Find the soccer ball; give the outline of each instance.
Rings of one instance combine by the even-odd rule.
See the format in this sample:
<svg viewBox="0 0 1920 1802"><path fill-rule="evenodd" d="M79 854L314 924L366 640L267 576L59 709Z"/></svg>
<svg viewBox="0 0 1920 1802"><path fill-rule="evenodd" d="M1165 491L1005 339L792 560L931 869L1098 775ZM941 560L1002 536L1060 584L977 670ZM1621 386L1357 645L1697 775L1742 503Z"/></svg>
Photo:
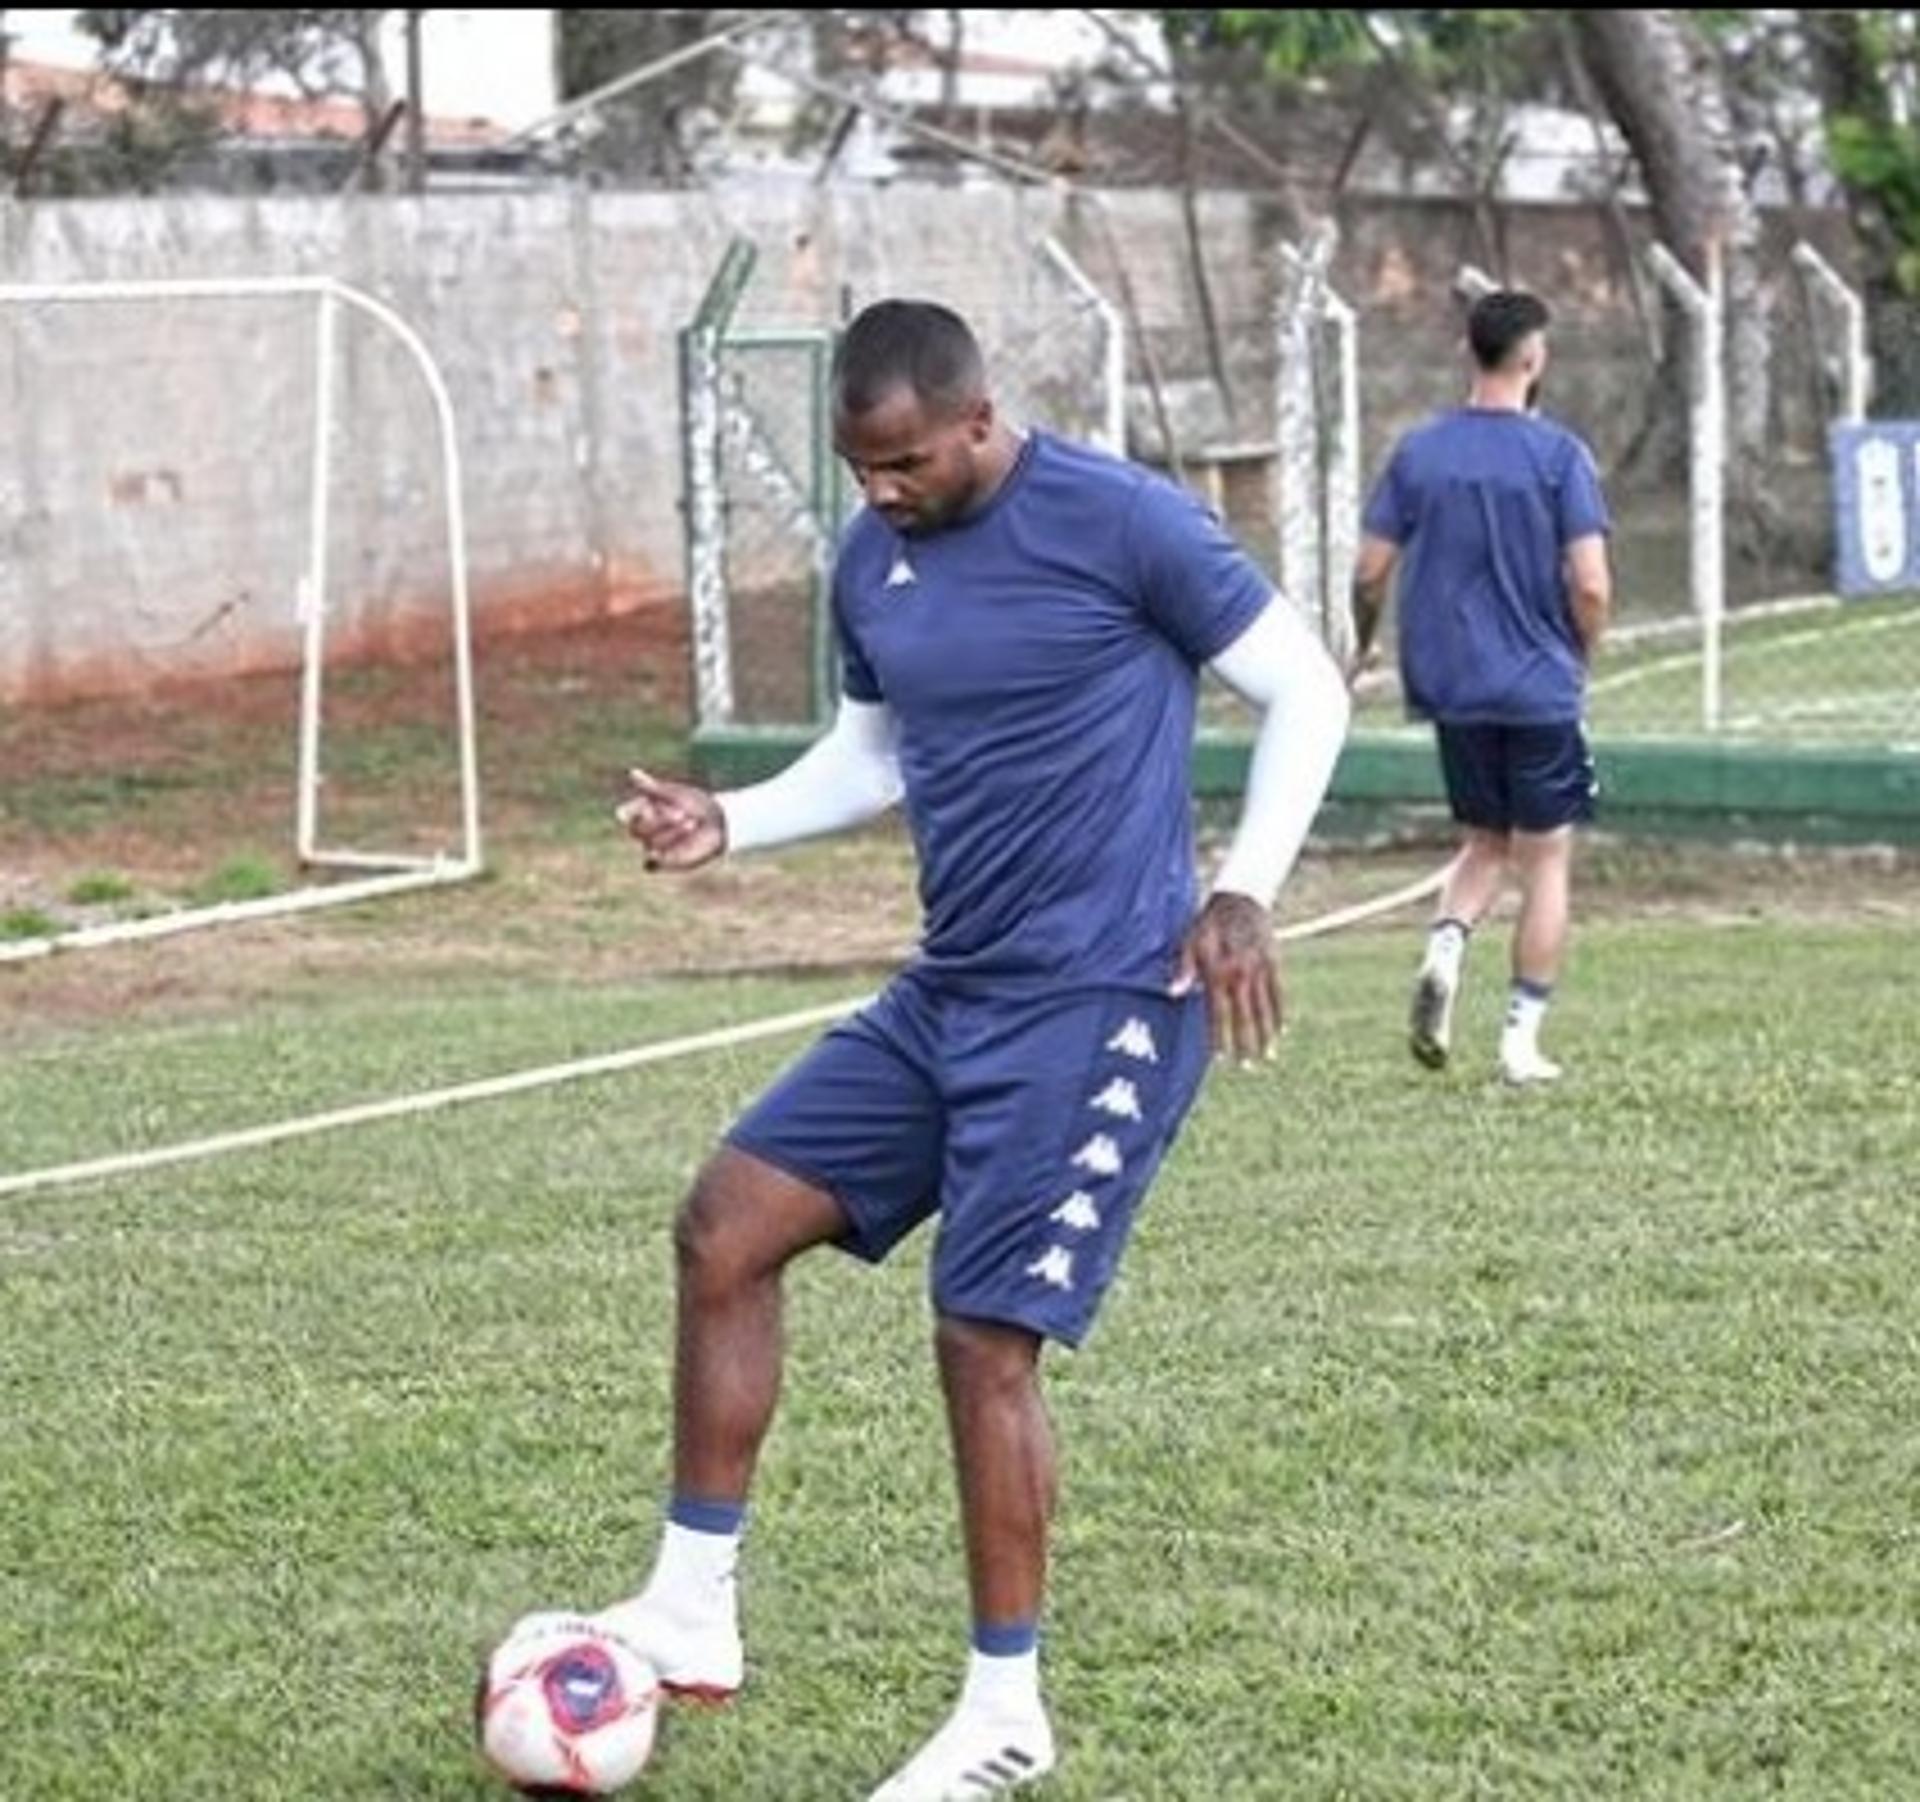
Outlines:
<svg viewBox="0 0 1920 1802"><path fill-rule="evenodd" d="M476 1728L481 1750L494 1769L524 1795L550 1797L607 1796L634 1779L647 1764L656 1736L659 1690L656 1672L632 1645L604 1627L579 1615L549 1613L529 1615L516 1624L485 1665L476 1697Z"/></svg>

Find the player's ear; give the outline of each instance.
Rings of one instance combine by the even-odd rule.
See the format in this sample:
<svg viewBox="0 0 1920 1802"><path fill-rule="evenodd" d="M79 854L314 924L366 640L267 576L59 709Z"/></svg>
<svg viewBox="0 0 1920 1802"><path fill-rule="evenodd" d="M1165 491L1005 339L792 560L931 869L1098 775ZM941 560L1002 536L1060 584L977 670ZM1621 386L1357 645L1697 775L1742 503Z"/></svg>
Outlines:
<svg viewBox="0 0 1920 1802"><path fill-rule="evenodd" d="M983 395L972 403L965 418L969 437L976 446L985 444L991 436L996 418L993 402L989 396Z"/></svg>

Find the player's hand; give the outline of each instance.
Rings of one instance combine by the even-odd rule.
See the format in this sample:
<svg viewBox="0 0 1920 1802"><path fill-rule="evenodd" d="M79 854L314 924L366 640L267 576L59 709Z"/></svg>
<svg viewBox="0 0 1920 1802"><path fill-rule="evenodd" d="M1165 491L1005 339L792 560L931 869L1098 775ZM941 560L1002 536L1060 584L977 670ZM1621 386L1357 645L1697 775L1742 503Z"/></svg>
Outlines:
<svg viewBox="0 0 1920 1802"><path fill-rule="evenodd" d="M1364 683L1381 669L1383 660L1378 645L1352 651L1347 660L1345 671L1346 684L1350 692L1357 692Z"/></svg>
<svg viewBox="0 0 1920 1802"><path fill-rule="evenodd" d="M1214 1054L1218 1057L1235 1055L1244 1063L1271 1054L1283 1021L1284 1009L1278 959L1269 911L1249 897L1222 891L1210 897L1183 944L1172 993L1185 994L1198 982L1207 994Z"/></svg>
<svg viewBox="0 0 1920 1802"><path fill-rule="evenodd" d="M654 778L641 769L628 771L630 793L616 810L615 819L644 850L647 869L689 871L721 855L726 849L725 816L713 795L697 786Z"/></svg>

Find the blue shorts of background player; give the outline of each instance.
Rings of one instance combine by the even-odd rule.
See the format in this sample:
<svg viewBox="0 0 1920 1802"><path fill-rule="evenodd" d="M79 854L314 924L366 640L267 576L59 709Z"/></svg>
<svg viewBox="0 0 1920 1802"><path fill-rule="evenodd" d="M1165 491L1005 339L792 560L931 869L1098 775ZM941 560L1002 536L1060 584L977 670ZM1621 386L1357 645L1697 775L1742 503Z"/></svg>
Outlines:
<svg viewBox="0 0 1920 1802"><path fill-rule="evenodd" d="M1593 759L1578 721L1516 724L1439 722L1436 726L1437 746L1452 815L1459 824L1491 832L1545 833L1592 821L1597 790Z"/></svg>
<svg viewBox="0 0 1920 1802"><path fill-rule="evenodd" d="M730 1144L835 1197L852 1223L842 1247L877 1263L924 1221L939 1219L929 1270L937 1313L1016 1326L1071 1346L1081 1343L1112 1280L1139 1206L1198 1091L1209 1057L1204 998L1126 989L1084 988L1012 998L957 991L908 973L801 1057L733 1127Z"/></svg>

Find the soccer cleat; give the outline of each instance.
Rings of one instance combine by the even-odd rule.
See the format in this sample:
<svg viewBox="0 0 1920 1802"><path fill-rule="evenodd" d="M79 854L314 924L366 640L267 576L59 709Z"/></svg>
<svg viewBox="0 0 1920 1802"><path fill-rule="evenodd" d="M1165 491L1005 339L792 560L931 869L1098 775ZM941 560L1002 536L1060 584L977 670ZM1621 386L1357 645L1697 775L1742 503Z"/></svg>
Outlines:
<svg viewBox="0 0 1920 1802"><path fill-rule="evenodd" d="M641 1596L610 1606L589 1618L620 1636L642 1654L658 1673L663 1691L678 1699L718 1706L731 1701L744 1680L744 1650L737 1620L732 1611L693 1621Z"/></svg>
<svg viewBox="0 0 1920 1802"><path fill-rule="evenodd" d="M870 1802L976 1802L979 1797L1010 1791L1047 1775L1057 1762L1051 1726L1043 1710L1006 1715L964 1709L958 1710L909 1763L873 1793Z"/></svg>
<svg viewBox="0 0 1920 1802"><path fill-rule="evenodd" d="M1458 982L1432 966L1423 966L1416 981L1410 1015L1410 1047L1415 1058L1429 1069L1440 1069L1447 1063L1450 1051L1453 1011Z"/></svg>
<svg viewBox="0 0 1920 1802"><path fill-rule="evenodd" d="M1500 1072L1503 1081L1512 1088L1556 1082L1563 1075L1561 1066L1543 1055L1535 1045L1503 1045L1500 1054Z"/></svg>

